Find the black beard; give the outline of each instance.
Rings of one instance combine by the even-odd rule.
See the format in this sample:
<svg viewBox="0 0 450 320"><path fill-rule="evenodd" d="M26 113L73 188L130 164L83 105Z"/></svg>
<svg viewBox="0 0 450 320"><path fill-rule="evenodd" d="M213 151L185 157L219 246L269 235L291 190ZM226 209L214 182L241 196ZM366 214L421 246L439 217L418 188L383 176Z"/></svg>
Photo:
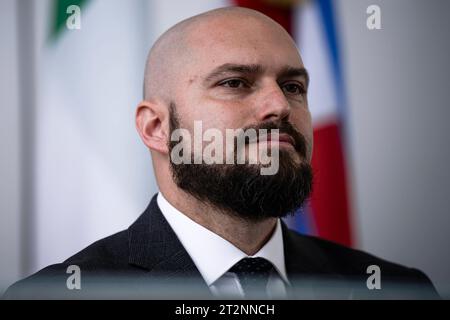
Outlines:
<svg viewBox="0 0 450 320"><path fill-rule="evenodd" d="M176 185L187 193L198 199L227 214L233 215L247 221L256 222L271 218L279 218L294 214L296 210L301 207L312 191L313 174L312 169L306 158L306 140L289 122L283 122L278 125L273 122L267 122L260 125L248 127L243 130L254 128L258 133L260 129L279 129L279 133L287 133L295 140L294 146L300 158L300 162L295 160L292 153L281 148L279 150L279 171L273 175L260 175L261 165L239 164L175 164L170 160L171 172ZM176 106L172 103L170 107L170 133L179 128L179 121L176 111ZM170 153L178 142L169 141L169 149Z"/></svg>

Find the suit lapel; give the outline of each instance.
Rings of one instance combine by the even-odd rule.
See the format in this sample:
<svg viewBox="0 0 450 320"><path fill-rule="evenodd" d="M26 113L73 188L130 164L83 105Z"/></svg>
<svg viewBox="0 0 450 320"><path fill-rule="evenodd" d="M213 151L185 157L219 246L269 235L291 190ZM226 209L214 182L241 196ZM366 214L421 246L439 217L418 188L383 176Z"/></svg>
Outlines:
<svg viewBox="0 0 450 320"><path fill-rule="evenodd" d="M309 238L298 234L288 229L284 222L282 222L286 269L291 285L287 290L291 298L303 298L310 299L325 298L329 295L335 294L337 292L330 292L326 287L338 285L338 298L348 298L351 294L351 288L346 286L346 282L343 276L335 272L331 263L326 255L321 248Z"/></svg>
<svg viewBox="0 0 450 320"><path fill-rule="evenodd" d="M282 223L283 237L286 268L288 275L292 276L296 275L324 273L328 273L332 272L326 257L319 248L302 236L290 230L283 221Z"/></svg>
<svg viewBox="0 0 450 320"><path fill-rule="evenodd" d="M129 263L136 266L148 270L150 277L162 277L166 279L186 278L195 283L210 293L209 289L203 279L191 258L164 217L157 204L155 195L147 208L134 224L128 229L129 249Z"/></svg>

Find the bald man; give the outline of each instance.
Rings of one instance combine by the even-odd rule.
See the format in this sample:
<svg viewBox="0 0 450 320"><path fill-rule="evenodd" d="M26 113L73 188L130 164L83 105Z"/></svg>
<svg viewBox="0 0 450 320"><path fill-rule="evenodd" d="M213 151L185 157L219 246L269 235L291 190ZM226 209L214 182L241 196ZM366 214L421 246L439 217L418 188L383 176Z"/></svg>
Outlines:
<svg viewBox="0 0 450 320"><path fill-rule="evenodd" d="M311 116L308 106L307 93L309 76L293 40L283 28L265 15L252 10L234 7L215 10L184 20L167 31L156 41L149 54L145 70L144 99L136 109L136 128L143 142L149 149L159 190L138 220L126 230L96 242L62 263L50 266L13 286L8 292L9 297L45 297L72 298L102 297L151 298L169 297L316 298L380 298L437 297L431 281L422 272L385 261L371 255L316 238L300 235L288 229L280 218L296 212L310 194L313 177L310 165L313 143Z"/></svg>

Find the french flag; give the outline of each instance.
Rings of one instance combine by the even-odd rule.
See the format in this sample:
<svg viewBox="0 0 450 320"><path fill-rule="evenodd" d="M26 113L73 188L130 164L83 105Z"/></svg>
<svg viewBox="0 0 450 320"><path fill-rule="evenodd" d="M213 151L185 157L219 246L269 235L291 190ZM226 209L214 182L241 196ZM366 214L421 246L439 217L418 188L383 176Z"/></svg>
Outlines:
<svg viewBox="0 0 450 320"><path fill-rule="evenodd" d="M236 5L257 10L269 16L283 26L297 42L303 61L311 76L308 99L314 126L314 147L312 163L315 175L313 192L310 203L303 208L294 218L287 221L291 227L303 233L314 235L349 246L352 246L351 218L344 147L345 148L344 132L345 128L345 90L341 67L338 35L336 26L335 11L331 0L293 1L247 0L234 0Z"/></svg>

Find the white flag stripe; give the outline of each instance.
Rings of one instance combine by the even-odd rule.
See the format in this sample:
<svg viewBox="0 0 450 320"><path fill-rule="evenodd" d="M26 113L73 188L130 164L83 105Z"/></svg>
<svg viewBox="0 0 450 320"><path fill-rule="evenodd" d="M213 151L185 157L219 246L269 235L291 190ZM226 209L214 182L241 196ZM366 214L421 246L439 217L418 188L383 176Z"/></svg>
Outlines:
<svg viewBox="0 0 450 320"><path fill-rule="evenodd" d="M319 8L315 1L310 1L295 10L294 23L294 28L300 52L305 66L308 70L311 76L310 85L308 92L308 101L315 127L319 126L337 117L337 103L336 88L333 83L333 79L331 61L323 24L321 20Z"/></svg>

